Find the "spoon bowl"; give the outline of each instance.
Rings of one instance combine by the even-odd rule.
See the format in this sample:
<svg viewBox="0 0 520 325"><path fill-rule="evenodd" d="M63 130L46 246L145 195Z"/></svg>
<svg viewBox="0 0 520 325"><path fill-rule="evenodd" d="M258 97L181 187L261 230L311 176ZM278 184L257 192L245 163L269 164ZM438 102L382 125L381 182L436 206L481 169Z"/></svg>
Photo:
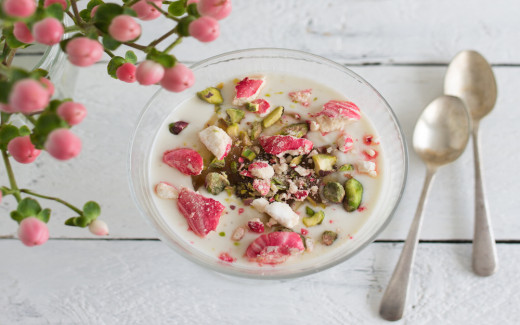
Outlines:
<svg viewBox="0 0 520 325"><path fill-rule="evenodd" d="M414 130L413 141L413 146L415 151L421 158L426 163L431 165L440 166L454 161L463 153L468 141L471 128L470 120L466 109L463 102L459 98L452 96L441 96L436 99L427 106L421 115Z"/></svg>

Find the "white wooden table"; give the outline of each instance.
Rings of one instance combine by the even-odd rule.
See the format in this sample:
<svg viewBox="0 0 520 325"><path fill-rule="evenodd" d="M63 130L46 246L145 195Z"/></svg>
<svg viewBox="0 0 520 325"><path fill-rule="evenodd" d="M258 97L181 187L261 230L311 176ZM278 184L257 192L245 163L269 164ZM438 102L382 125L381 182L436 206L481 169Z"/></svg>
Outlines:
<svg viewBox="0 0 520 325"><path fill-rule="evenodd" d="M130 197L126 168L128 142L139 112L157 88L125 84L106 76L106 62L80 71L75 99L88 106L89 116L77 130L83 140L84 149L80 157L69 162L57 163L43 153L34 166L14 165L20 182L39 191L61 196L79 205L91 198L102 203L103 218L110 224L111 236L97 239L85 230L66 227L62 222L71 215L68 210L52 204L51 239L42 247L26 248L16 238L16 224L7 216L15 204L9 199L3 200L0 211L0 324L241 324L245 322L253 324L384 324L377 311L381 297L398 257L416 206L425 169L414 152L410 152L410 172L405 194L392 222L373 244L350 260L325 272L295 280L279 282L257 282L225 277L203 269L184 259L157 240L154 231L137 211ZM520 202L518 198L520 117L520 48L518 41L520 2L513 0L429 0L425 1L395 0L365 1L233 0L234 12L221 24L221 37L209 46L189 39L176 52L181 60L188 63L230 50L254 47L280 47L308 51L346 64L374 85L394 108L410 144L414 124L422 109L442 92L444 72L451 58L462 49L477 49L494 65L500 95L495 109L481 124L483 160L487 193L498 249L500 268L497 274L488 278L476 277L471 271L470 261L473 226L473 163L471 150L467 150L457 162L440 170L429 199L405 318L399 324L517 324L520 320ZM151 21L146 27L156 26L142 37L149 40L159 35L163 26Z"/></svg>

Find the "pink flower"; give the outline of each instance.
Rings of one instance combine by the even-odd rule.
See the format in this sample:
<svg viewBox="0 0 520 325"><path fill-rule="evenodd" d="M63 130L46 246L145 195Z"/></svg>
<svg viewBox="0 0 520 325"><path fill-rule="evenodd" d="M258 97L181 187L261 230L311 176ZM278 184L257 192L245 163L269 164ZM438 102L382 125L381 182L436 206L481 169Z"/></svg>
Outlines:
<svg viewBox="0 0 520 325"><path fill-rule="evenodd" d="M104 50L102 46L98 41L94 40L84 37L77 37L69 41L66 46L66 51L68 55L69 61L74 65L84 67L89 66L97 62L101 59Z"/></svg>
<svg viewBox="0 0 520 325"><path fill-rule="evenodd" d="M35 0L4 0L2 4L2 8L5 14L12 17L25 18L31 16L35 11L37 6Z"/></svg>
<svg viewBox="0 0 520 325"><path fill-rule="evenodd" d="M18 22L14 23L14 25L13 34L18 41L29 44L29 43L33 43L35 39L34 38L32 34L27 25L23 22Z"/></svg>
<svg viewBox="0 0 520 325"><path fill-rule="evenodd" d="M49 237L49 232L46 223L40 220L35 217L30 217L22 220L19 226L18 232L18 236L24 245L31 247L37 245L41 245L47 241Z"/></svg>
<svg viewBox="0 0 520 325"><path fill-rule="evenodd" d="M164 67L160 64L150 60L146 60L138 65L136 72L136 78L138 82L142 85L151 85L160 82L164 75L165 71Z"/></svg>
<svg viewBox="0 0 520 325"><path fill-rule="evenodd" d="M52 17L48 17L34 24L32 31L36 42L47 45L53 45L59 43L64 33L64 27L60 21Z"/></svg>
<svg viewBox="0 0 520 325"><path fill-rule="evenodd" d="M169 91L176 92L180 92L192 86L195 80L193 73L189 68L182 64L178 63L173 67L165 70L165 74L160 83L162 87Z"/></svg>
<svg viewBox="0 0 520 325"><path fill-rule="evenodd" d="M68 6L67 1L65 0L45 0L44 3L44 7L46 8L53 4L58 3L62 6L63 10L66 10Z"/></svg>
<svg viewBox="0 0 520 325"><path fill-rule="evenodd" d="M16 82L13 87L9 97L9 105L14 111L18 111L27 114L43 110L49 104L49 94L47 89L38 81L31 79L24 79Z"/></svg>
<svg viewBox="0 0 520 325"><path fill-rule="evenodd" d="M136 81L136 66L133 64L128 62L123 64L116 70L116 75L119 80L129 83L132 83Z"/></svg>
<svg viewBox="0 0 520 325"><path fill-rule="evenodd" d="M202 16L209 16L217 20L221 20L227 17L230 13L232 9L231 0L200 0L197 5L197 9Z"/></svg>
<svg viewBox="0 0 520 325"><path fill-rule="evenodd" d="M33 162L39 155L41 151L35 148L30 139L30 136L26 135L28 136L17 137L13 139L9 142L7 147L8 151L15 160L20 163L27 164Z"/></svg>
<svg viewBox="0 0 520 325"><path fill-rule="evenodd" d="M162 15L161 14L155 7L148 3L154 3L159 9L162 5L162 0L142 0L134 4L131 8L136 11L137 15L138 18L145 21L150 20L152 20L157 18Z"/></svg>
<svg viewBox="0 0 520 325"><path fill-rule="evenodd" d="M138 38L141 34L141 28L139 24L138 24L133 17L126 15L119 15L112 19L108 29L110 36L114 39L120 42L125 42L134 40Z"/></svg>
<svg viewBox="0 0 520 325"><path fill-rule="evenodd" d="M202 42L210 42L216 39L220 34L218 21L212 17L204 16L195 20L189 24L189 32L191 36Z"/></svg>
<svg viewBox="0 0 520 325"><path fill-rule="evenodd" d="M63 119L70 125L76 125L80 123L84 119L87 114L87 110L86 110L85 106L80 103L74 102L63 102L57 109L57 114Z"/></svg>
<svg viewBox="0 0 520 325"><path fill-rule="evenodd" d="M99 236L104 236L109 234L109 230L107 224L104 222L100 220L96 219L97 220L92 221L89 226L89 231L93 234Z"/></svg>
<svg viewBox="0 0 520 325"><path fill-rule="evenodd" d="M81 140L68 129L63 128L54 130L50 133L44 145L45 148L50 155L59 160L68 160L75 157L80 153L82 145Z"/></svg>

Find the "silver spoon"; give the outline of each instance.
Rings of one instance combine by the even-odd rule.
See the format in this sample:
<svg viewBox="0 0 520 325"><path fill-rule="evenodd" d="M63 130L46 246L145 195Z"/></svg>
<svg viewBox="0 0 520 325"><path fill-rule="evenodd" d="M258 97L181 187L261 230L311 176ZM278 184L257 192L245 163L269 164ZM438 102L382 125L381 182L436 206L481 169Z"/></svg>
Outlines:
<svg viewBox="0 0 520 325"><path fill-rule="evenodd" d="M411 272L420 229L422 221L422 214L431 183L439 166L453 162L463 153L469 138L471 128L469 114L464 104L459 98L445 95L436 99L428 105L422 113L415 127L413 138L413 148L426 165L427 169L426 176L416 212L401 254L387 288L383 296L380 308L380 315L387 320L394 321L402 318L405 306Z"/></svg>
<svg viewBox="0 0 520 325"><path fill-rule="evenodd" d="M459 97L464 101L472 117L473 131L472 130L475 171L475 218L472 263L474 272L481 276L488 276L494 274L497 268L497 259L496 248L484 191L480 161L479 144L479 121L492 110L497 98L497 88L495 78L490 65L477 51L463 51L455 56L448 68L445 78L444 93Z"/></svg>

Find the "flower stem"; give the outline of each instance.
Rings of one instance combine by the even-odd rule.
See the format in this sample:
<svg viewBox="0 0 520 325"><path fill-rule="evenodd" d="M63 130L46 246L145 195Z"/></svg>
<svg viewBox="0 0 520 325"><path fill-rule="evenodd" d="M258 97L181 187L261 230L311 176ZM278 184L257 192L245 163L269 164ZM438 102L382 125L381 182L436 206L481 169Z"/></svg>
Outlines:
<svg viewBox="0 0 520 325"><path fill-rule="evenodd" d="M150 5L151 5L161 13L167 18L171 19L179 23L180 19L176 17L165 11L154 3L150 2L146 2Z"/></svg>
<svg viewBox="0 0 520 325"><path fill-rule="evenodd" d="M66 33L75 31L79 31L82 29L78 26L74 25L73 26L69 26L65 28L64 32Z"/></svg>
<svg viewBox="0 0 520 325"><path fill-rule="evenodd" d="M114 53L109 50L105 49L104 50L106 54L107 54L112 58L115 56Z"/></svg>
<svg viewBox="0 0 520 325"><path fill-rule="evenodd" d="M175 46L181 43L182 39L182 38L180 35L174 42L167 47L164 51L166 53L170 52Z"/></svg>
<svg viewBox="0 0 520 325"><path fill-rule="evenodd" d="M147 46L142 45L130 42L124 42L123 44L136 49L140 50L144 52L147 52L148 48Z"/></svg>
<svg viewBox="0 0 520 325"><path fill-rule="evenodd" d="M161 42L166 39L170 36L177 33L176 30L176 28L173 28L173 29L163 35L157 39L151 42L148 46L149 47L153 47L157 45Z"/></svg>
<svg viewBox="0 0 520 325"><path fill-rule="evenodd" d="M2 156L6 170L9 180L11 188L16 191L13 194L18 202L20 202L21 201L21 197L18 191L18 188L14 175L7 153L5 150L2 150Z"/></svg>
<svg viewBox="0 0 520 325"><path fill-rule="evenodd" d="M59 198L55 197L48 196L36 193L30 190L26 189L20 189L19 192L25 193L33 196L49 200L52 200L60 203L64 205L77 213L81 216L83 215L83 211L71 204Z"/></svg>
<svg viewBox="0 0 520 325"><path fill-rule="evenodd" d="M83 27L83 21L80 16L79 13L79 11L77 5L77 0L70 0L71 5L75 18L75 22L78 26Z"/></svg>

